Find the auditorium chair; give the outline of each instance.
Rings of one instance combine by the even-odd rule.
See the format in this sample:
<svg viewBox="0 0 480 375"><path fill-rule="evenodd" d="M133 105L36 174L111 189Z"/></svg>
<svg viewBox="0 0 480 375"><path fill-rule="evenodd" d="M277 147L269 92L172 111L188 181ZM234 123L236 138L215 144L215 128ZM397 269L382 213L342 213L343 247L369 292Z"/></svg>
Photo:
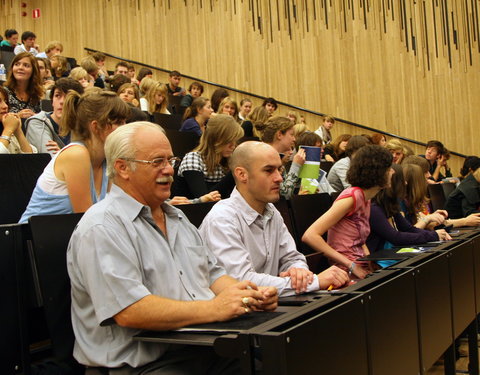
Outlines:
<svg viewBox="0 0 480 375"><path fill-rule="evenodd" d="M181 132L177 130L165 129L166 135L170 142L175 157L184 158L185 154L193 150L197 146L199 141L199 137L195 133L191 132Z"/></svg>
<svg viewBox="0 0 480 375"><path fill-rule="evenodd" d="M71 307L70 282L67 270L66 259L66 252L71 235L82 215L82 214L35 216L30 218L29 222L32 238L32 263L36 271L41 299L49 336L51 343L52 357L37 365L36 369L54 370L61 374L69 374L74 375L83 373L84 369L73 357L74 335L71 320Z"/></svg>
<svg viewBox="0 0 480 375"><path fill-rule="evenodd" d="M51 159L50 154L0 154L0 166L3 176L0 180L0 207L3 207L0 211L0 224L17 223L27 206L38 178L42 173L45 167Z"/></svg>
<svg viewBox="0 0 480 375"><path fill-rule="evenodd" d="M446 202L446 198L442 185L444 184L429 184L428 187L428 193L430 200L430 204L432 212L436 211L437 210L444 209L444 207Z"/></svg>
<svg viewBox="0 0 480 375"><path fill-rule="evenodd" d="M181 115L177 115L173 114L172 115L155 112L153 115L154 117L154 123L155 123L161 126L165 130L169 129L172 130L179 130L181 126L182 120L182 119Z"/></svg>
<svg viewBox="0 0 480 375"><path fill-rule="evenodd" d="M202 223L204 218L208 214L211 209L217 202L207 202L203 203L190 204L180 205L176 205L175 207L181 210L189 220L192 224L199 228Z"/></svg>

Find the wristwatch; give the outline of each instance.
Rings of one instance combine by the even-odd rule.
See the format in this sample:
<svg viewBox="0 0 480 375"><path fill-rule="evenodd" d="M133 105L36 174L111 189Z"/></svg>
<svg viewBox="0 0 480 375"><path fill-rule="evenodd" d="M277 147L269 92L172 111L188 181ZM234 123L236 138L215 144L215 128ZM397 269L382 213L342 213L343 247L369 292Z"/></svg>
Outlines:
<svg viewBox="0 0 480 375"><path fill-rule="evenodd" d="M11 142L11 136L8 136L0 135L0 139L2 139L7 140L10 144Z"/></svg>

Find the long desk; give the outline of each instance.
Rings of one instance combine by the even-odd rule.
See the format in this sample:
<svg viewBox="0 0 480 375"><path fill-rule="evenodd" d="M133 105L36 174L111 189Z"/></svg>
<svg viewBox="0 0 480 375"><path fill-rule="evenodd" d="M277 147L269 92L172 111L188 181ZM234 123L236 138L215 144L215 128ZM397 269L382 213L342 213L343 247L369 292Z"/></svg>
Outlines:
<svg viewBox="0 0 480 375"><path fill-rule="evenodd" d="M469 335L470 351L470 374L479 374L476 317L480 310L480 230L464 230L454 241L443 243L413 256L409 254L392 266L375 272L365 279L339 291L328 293L320 292L297 298L304 303L300 306L280 306L279 310L285 313L260 325L237 333L200 335L189 333L144 332L135 339L161 342L212 345L220 356L240 358L244 374L255 374L255 362L261 363L262 374L295 374L316 369L323 375L335 374L404 375L425 374L437 359L444 354L446 374L455 374L455 358L454 341L466 331Z"/></svg>

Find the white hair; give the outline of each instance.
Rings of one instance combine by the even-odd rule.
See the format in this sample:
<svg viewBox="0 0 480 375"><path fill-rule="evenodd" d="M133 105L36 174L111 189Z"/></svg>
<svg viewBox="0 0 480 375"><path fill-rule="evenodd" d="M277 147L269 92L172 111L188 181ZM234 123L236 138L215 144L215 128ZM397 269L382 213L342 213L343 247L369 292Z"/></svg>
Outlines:
<svg viewBox="0 0 480 375"><path fill-rule="evenodd" d="M148 128L157 130L165 134L165 133L162 127L153 123L145 121L139 121L120 126L107 137L104 148L107 164L106 174L111 180L116 174L114 166L116 160L123 158L135 158L136 151L134 142L133 141L134 137L138 130ZM135 170L135 163L129 163L130 169Z"/></svg>

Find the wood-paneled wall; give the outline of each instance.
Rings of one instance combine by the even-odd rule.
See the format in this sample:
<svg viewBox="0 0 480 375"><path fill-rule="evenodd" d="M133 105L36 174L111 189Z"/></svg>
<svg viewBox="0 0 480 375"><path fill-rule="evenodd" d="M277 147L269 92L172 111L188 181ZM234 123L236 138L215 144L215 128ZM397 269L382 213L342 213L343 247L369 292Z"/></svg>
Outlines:
<svg viewBox="0 0 480 375"><path fill-rule="evenodd" d="M56 39L64 42L66 55L80 57L85 54L83 48L88 47L168 69L177 69L185 74L266 96L272 96L282 101L425 142L431 139L440 139L452 150L467 154L480 154L477 140L480 99L480 45L479 16L480 0L139 0L24 0L28 8L20 8L20 2L13 0L0 0L0 23L4 28L14 27L21 31L29 29L37 33L40 45ZM318 118L307 116L311 128L318 126ZM32 19L33 8L41 8L41 18ZM28 12L26 17L21 16L22 11ZM335 133L343 131L340 125Z"/></svg>

